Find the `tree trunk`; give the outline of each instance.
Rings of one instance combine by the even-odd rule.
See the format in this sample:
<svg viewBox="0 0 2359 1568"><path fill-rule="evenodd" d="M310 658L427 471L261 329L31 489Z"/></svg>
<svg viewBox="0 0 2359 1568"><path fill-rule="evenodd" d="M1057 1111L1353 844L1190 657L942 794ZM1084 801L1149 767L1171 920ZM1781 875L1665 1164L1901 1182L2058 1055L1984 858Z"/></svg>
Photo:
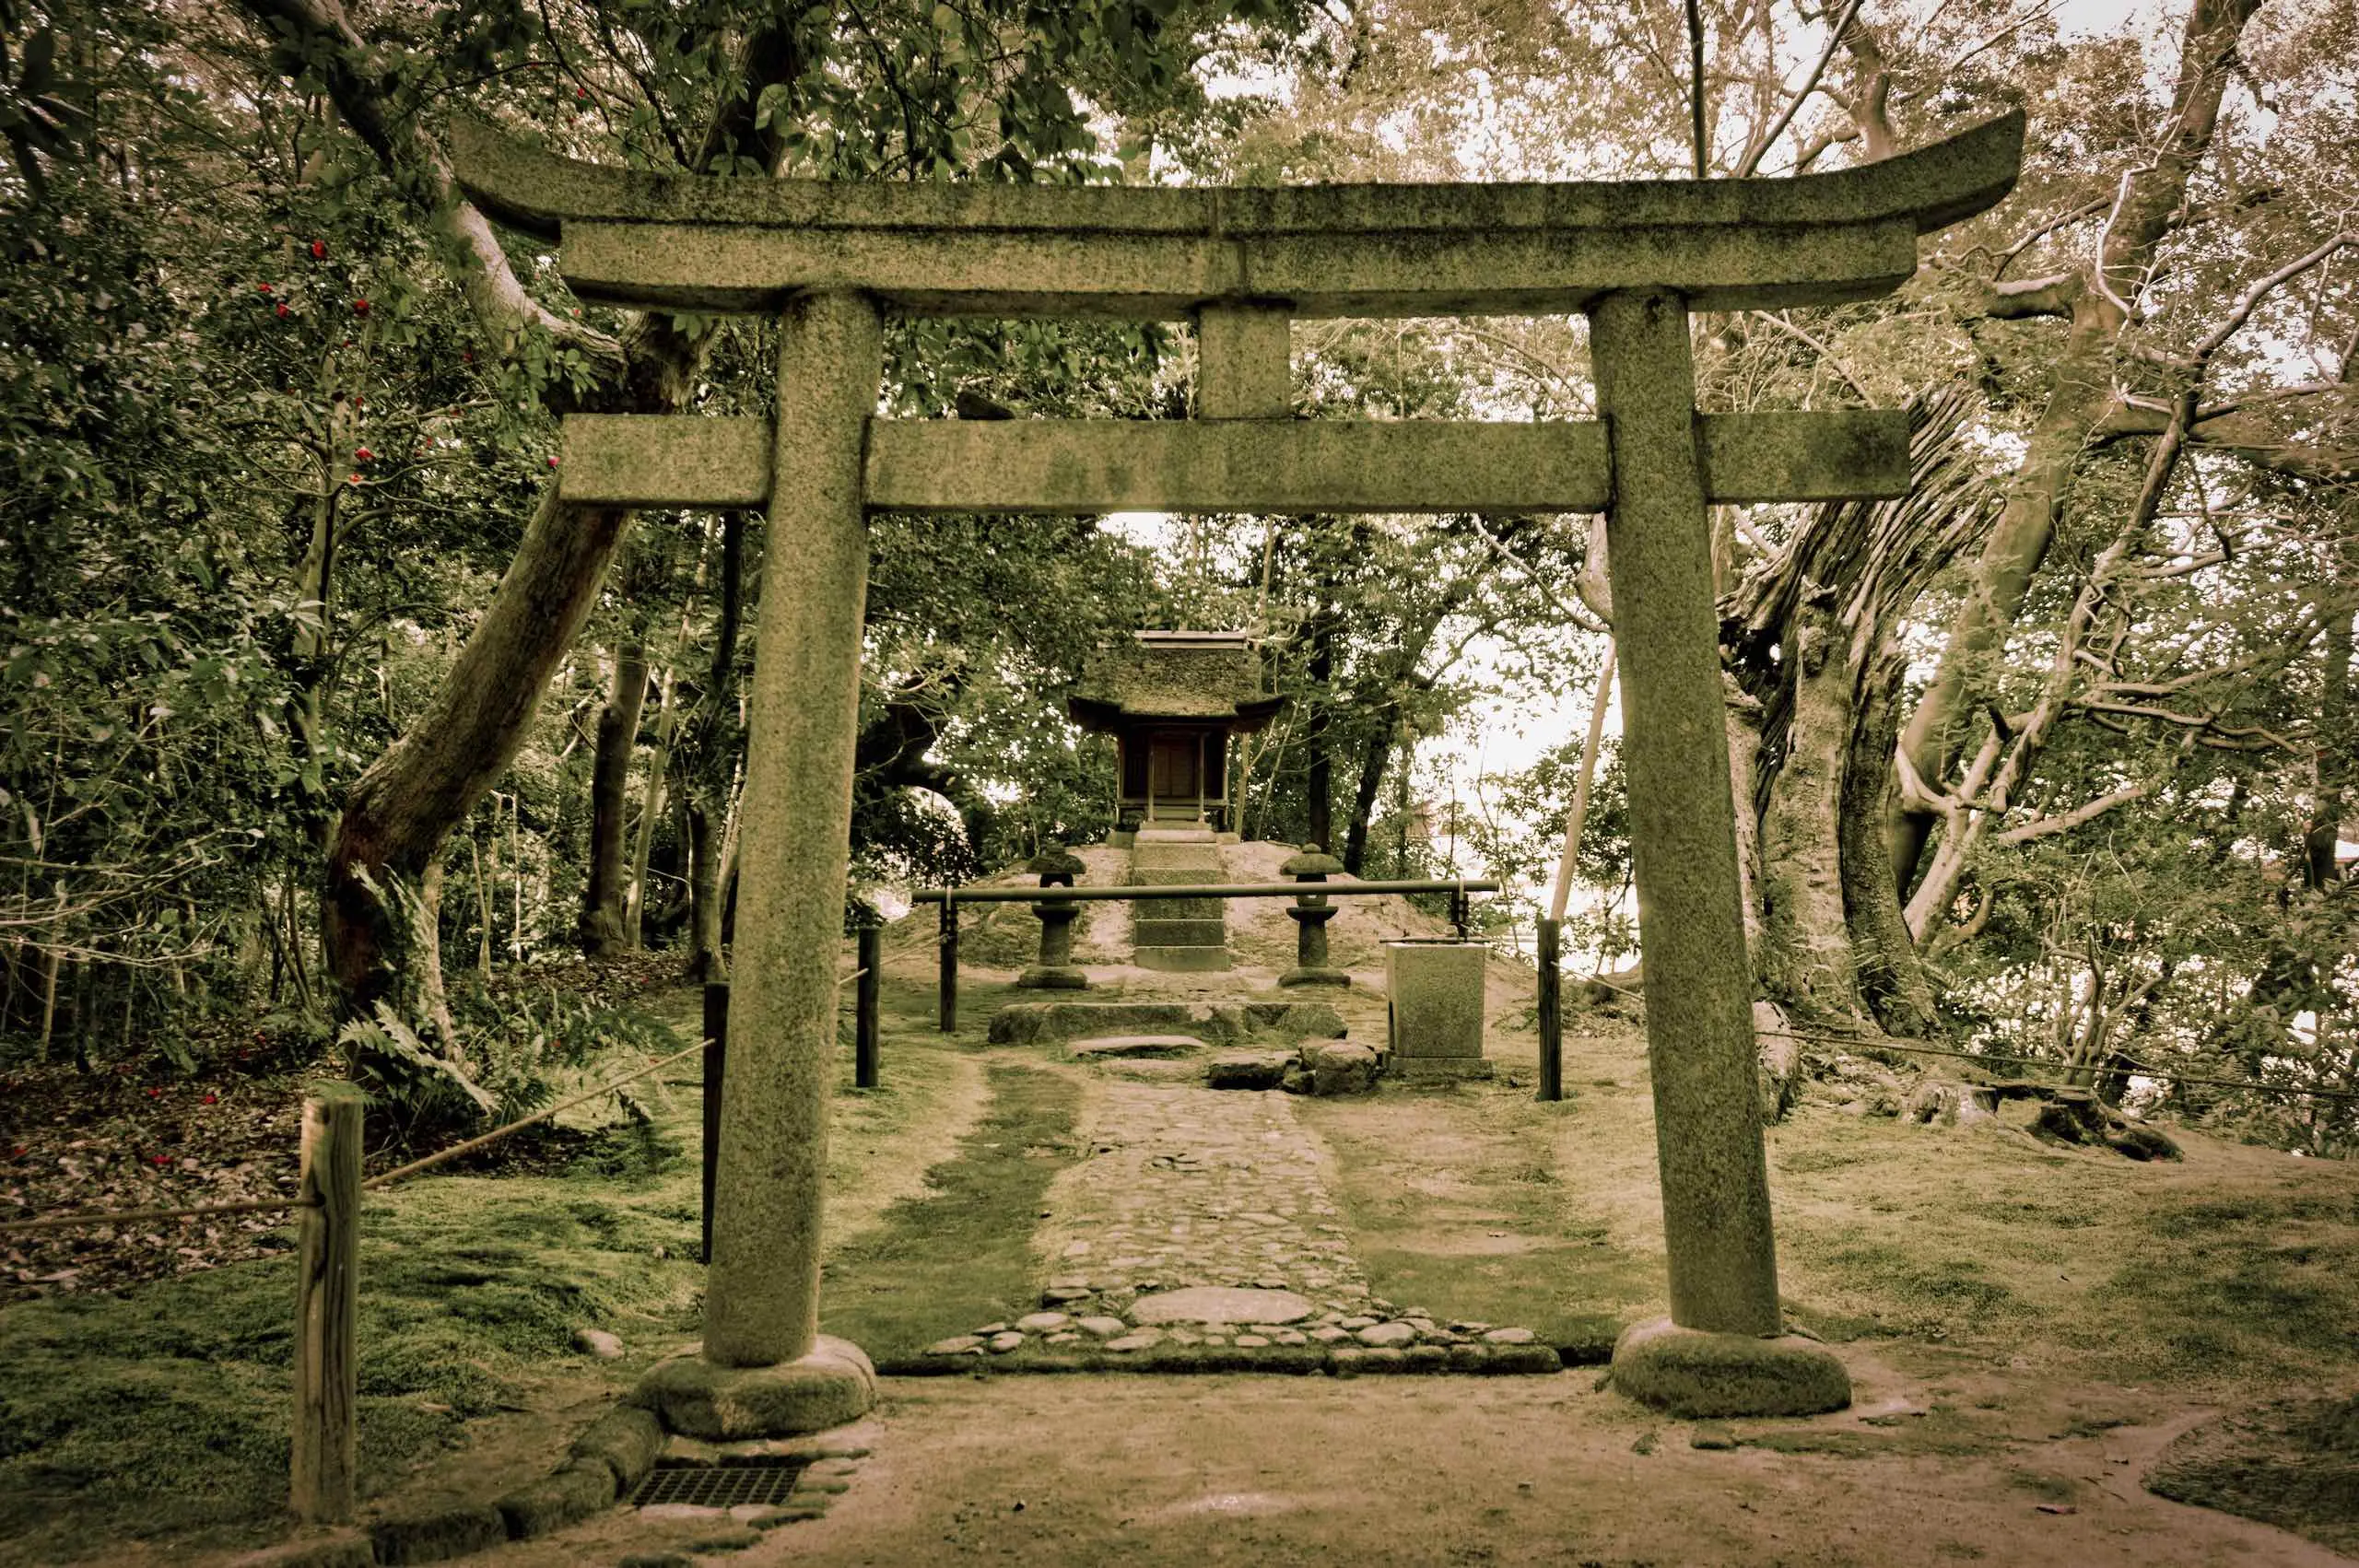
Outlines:
<svg viewBox="0 0 2359 1568"><path fill-rule="evenodd" d="M1342 860L1346 872L1356 877L1363 874L1373 813L1391 755L1393 728L1389 726L1383 733L1369 740L1356 788Z"/></svg>
<svg viewBox="0 0 2359 1568"><path fill-rule="evenodd" d="M626 822L629 772L636 748L648 674L644 648L634 642L617 648L611 695L598 720L593 773L590 864L580 933L587 956L604 957L628 947L623 924L628 891Z"/></svg>
<svg viewBox="0 0 2359 1568"><path fill-rule="evenodd" d="M2037 290L1994 294L1993 315L2067 315L2071 326L2053 356L2051 389L2010 486L2005 506L1952 621L1936 673L1903 732L1901 746L1920 778L1936 784L1947 778L1964 749L1974 702L1969 682L2001 649L2052 541L2079 458L2115 402L2112 354L2129 318L2122 302L2142 291L2160 242L2183 221L2189 179L2208 151L2240 33L2261 0L2196 0L2185 23L2172 115L2160 151L2127 176L2094 269ZM1897 811L1892 820L1890 853L1898 892L1906 895L1936 818L1921 811Z"/></svg>
<svg viewBox="0 0 2359 1568"><path fill-rule="evenodd" d="M1305 786L1307 807L1306 843L1332 854L1333 847L1332 753L1329 737L1331 696L1329 690L1332 679L1334 624L1323 603L1311 620L1307 675L1310 688L1309 710L1304 728Z"/></svg>
<svg viewBox="0 0 2359 1568"><path fill-rule="evenodd" d="M664 807L676 717L672 673L668 669L657 683L661 691L653 757L641 800L628 867L628 893L623 923L624 944L633 949L642 946L647 880L656 822Z"/></svg>
<svg viewBox="0 0 2359 1568"><path fill-rule="evenodd" d="M411 911L411 941L416 958L412 968L417 990L413 1003L398 1010L427 1024L442 1056L454 1061L461 1059L460 1041L449 1006L440 949L440 918L446 868L439 854L428 862L418 878L417 897Z"/></svg>
<svg viewBox="0 0 2359 1568"><path fill-rule="evenodd" d="M585 622L630 514L619 509L562 507L553 485L545 491L499 588L424 714L350 789L326 850L323 928L326 962L344 1015L365 1015L392 988L410 945L386 901L386 883L412 883L521 749L550 673ZM599 379L569 404L583 413L671 414L685 406L716 327L661 313L635 316L617 343L546 310L520 283L483 215L458 191L446 156L417 118L396 111L400 85L373 74L382 54L362 40L334 0L242 0L282 42L276 64L289 75L319 71L345 122L424 207L431 227L449 242L453 279L497 352L512 353L539 333L578 350ZM766 130L756 122L766 87L801 80L796 13L748 33L694 158L699 170L725 150L757 147L775 168L780 135L793 125L800 103L775 104Z"/></svg>
<svg viewBox="0 0 2359 1568"><path fill-rule="evenodd" d="M2353 772L2359 769L2359 730L2353 723L2351 679L2353 647L2353 616L2346 607L2330 613L2322 634L2322 681L2316 748L2315 804L2303 838L2305 883L2313 891L2325 889L2337 879L2337 845ZM2359 544L2347 543L2338 552L2345 567L2339 581L2330 577L2327 591L2338 594L2358 573L2351 569L2351 558L2359 553Z"/></svg>
<svg viewBox="0 0 2359 1568"><path fill-rule="evenodd" d="M1788 624L1787 657L1794 670L1783 756L1762 823L1763 977L1774 995L1804 1018L1853 1024L1864 1018L1843 901L1839 828L1853 722L1852 675L1845 634L1830 605L1823 601L1800 604Z"/></svg>
<svg viewBox="0 0 2359 1568"><path fill-rule="evenodd" d="M1858 695L1837 827L1844 902L1862 999L1887 1030L1902 1036L1929 1039L1941 1032L1933 992L1898 902L1885 827L1891 817L1897 783L1892 763L1898 724L1899 695L1907 662L1889 647L1872 659Z"/></svg>
<svg viewBox="0 0 2359 1568"><path fill-rule="evenodd" d="M703 688L675 753L687 826L692 976L710 982L726 979L723 942L723 901L730 795L741 745L734 677L737 642L743 617L744 513L732 511L722 518L722 555L712 654Z"/></svg>

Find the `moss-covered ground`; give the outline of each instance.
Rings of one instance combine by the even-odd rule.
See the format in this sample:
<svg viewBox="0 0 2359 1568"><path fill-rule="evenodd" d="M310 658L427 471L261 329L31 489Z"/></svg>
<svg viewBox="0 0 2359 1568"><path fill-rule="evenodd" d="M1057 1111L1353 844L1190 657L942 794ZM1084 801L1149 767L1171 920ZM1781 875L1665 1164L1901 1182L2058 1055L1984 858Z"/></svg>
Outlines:
<svg viewBox="0 0 2359 1568"><path fill-rule="evenodd" d="M557 1412L610 1398L698 1328L701 1304L699 1109L693 1059L631 1090L649 1119L617 1118L611 1099L567 1118L599 1130L570 1167L555 1176L421 1177L370 1196L365 1204L360 1260L359 1469L365 1502L452 1471L482 1475L489 1454ZM222 1548L273 1539L282 1527L289 1430L294 1265L285 1254L109 1293L53 1296L0 1311L0 1563L49 1563L115 1557L135 1540ZM917 1031L888 1030L885 1085L854 1091L839 1094L829 1149L835 1225L852 1234L947 1148L976 1075ZM622 1361L598 1362L573 1350L573 1330L589 1326L616 1333L628 1349ZM503 1462L522 1480L569 1433L529 1435ZM698 996L686 989L658 1000L660 1021L692 1041ZM608 1059L586 1069L585 1084L617 1077L630 1063ZM918 1008L914 988L895 988L905 1012Z"/></svg>

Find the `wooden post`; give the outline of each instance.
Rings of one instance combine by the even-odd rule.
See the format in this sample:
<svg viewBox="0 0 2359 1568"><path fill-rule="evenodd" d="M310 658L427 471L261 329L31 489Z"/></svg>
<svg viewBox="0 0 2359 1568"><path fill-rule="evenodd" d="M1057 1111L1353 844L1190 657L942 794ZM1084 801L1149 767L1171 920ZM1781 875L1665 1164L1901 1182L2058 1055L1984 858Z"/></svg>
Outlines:
<svg viewBox="0 0 2359 1568"><path fill-rule="evenodd" d="M855 1084L861 1088L875 1088L879 1080L879 1008L882 952L882 928L865 924L858 930L856 949L859 970L856 985L855 1034Z"/></svg>
<svg viewBox="0 0 2359 1568"><path fill-rule="evenodd" d="M944 1033L955 1033L957 1026L958 924L954 894L946 888L940 917L939 1030Z"/></svg>
<svg viewBox="0 0 2359 1568"><path fill-rule="evenodd" d="M719 1154L730 988L726 981L706 983L703 993L703 1036L704 1040L702 1116L703 1133L701 1201L701 1259L709 1265L711 1258L713 1208Z"/></svg>
<svg viewBox="0 0 2359 1568"><path fill-rule="evenodd" d="M342 1523L353 1515L357 1476L357 1268L365 1095L353 1083L333 1082L315 1085L304 1101L299 1152L299 1277L294 1355L296 1389L289 1496L293 1512L304 1523Z"/></svg>
<svg viewBox="0 0 2359 1568"><path fill-rule="evenodd" d="M1555 1103L1562 1099L1562 1044L1560 952L1561 926L1558 920L1543 917L1537 922L1539 1069L1538 1100Z"/></svg>

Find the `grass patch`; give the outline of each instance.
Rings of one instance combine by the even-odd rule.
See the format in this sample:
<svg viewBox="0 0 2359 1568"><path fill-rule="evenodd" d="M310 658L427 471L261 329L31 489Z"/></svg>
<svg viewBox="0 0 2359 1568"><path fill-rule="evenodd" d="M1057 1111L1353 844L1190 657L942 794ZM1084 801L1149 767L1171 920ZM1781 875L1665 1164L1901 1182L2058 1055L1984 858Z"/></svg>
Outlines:
<svg viewBox="0 0 2359 1568"><path fill-rule="evenodd" d="M56 1297L17 1305L0 1318L0 1562L60 1562L97 1555L122 1539L179 1538L199 1549L256 1544L277 1534L286 1496L292 1349L293 1262L283 1256L148 1284L120 1294ZM465 1420L511 1404L535 1364L568 1355L571 1329L585 1323L671 1330L690 1319L701 1279L692 1264L695 1223L586 1197L569 1180L460 1178L399 1190L365 1209L360 1262L359 1462L364 1497L393 1488L415 1464L458 1442Z"/></svg>
<svg viewBox="0 0 2359 1568"><path fill-rule="evenodd" d="M933 1340L1034 1308L1038 1285L1029 1242L1050 1179L1080 1155L1073 1133L1080 1097L1077 1084L1062 1073L1021 1067L993 1067L989 1072L990 1106L954 1159L928 1172L926 1195L893 1204L877 1229L837 1253L827 1268L822 1300L825 1330L862 1345L881 1366L913 1358Z"/></svg>
<svg viewBox="0 0 2359 1568"><path fill-rule="evenodd" d="M1337 1194L1354 1248L1377 1294L1399 1305L1426 1307L1438 1316L1530 1327L1544 1341L1602 1361L1624 1323L1639 1315L1660 1289L1660 1268L1613 1245L1608 1226L1584 1207L1577 1186L1547 1155L1567 1107L1541 1106L1519 1093L1467 1087L1455 1094L1306 1102L1304 1117L1338 1157Z"/></svg>
<svg viewBox="0 0 2359 1568"><path fill-rule="evenodd" d="M2359 1398L2276 1401L2186 1433L2170 1447L2146 1482L2151 1491L2176 1501L2221 1509L2294 1531L2339 1552L2359 1552Z"/></svg>

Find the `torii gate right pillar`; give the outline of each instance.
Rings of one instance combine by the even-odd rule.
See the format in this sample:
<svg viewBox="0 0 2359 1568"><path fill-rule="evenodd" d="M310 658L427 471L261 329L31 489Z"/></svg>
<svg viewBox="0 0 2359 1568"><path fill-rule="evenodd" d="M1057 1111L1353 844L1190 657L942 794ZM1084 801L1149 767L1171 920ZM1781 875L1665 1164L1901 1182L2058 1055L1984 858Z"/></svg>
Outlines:
<svg viewBox="0 0 2359 1568"><path fill-rule="evenodd" d="M1603 295L1588 309L1592 359L1614 475L1606 528L1625 713L1625 742L1635 873L1647 973L1647 1029L1667 1254L1671 1319L1632 1328L1616 1346L1613 1375L1625 1393L1684 1414L1802 1413L1848 1403L1848 1378L1839 1361L1818 1346L1783 1335L1766 1162L1756 1096L1755 1046L1717 634L1711 554L1686 301L1669 290L1624 290Z"/></svg>

